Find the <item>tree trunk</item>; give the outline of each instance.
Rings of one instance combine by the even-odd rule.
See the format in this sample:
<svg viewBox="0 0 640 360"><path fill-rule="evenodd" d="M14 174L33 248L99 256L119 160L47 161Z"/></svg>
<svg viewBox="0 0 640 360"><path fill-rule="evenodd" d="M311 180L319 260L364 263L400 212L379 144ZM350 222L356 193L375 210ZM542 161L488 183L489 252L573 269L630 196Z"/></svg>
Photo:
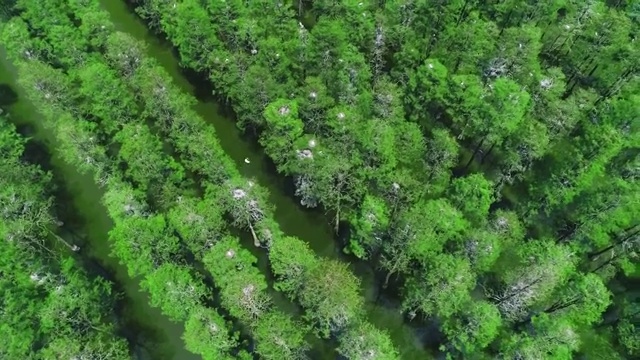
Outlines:
<svg viewBox="0 0 640 360"><path fill-rule="evenodd" d="M382 288L385 289L389 286L388 285L390 278L393 273L393 271L389 271L386 276L385 279L384 283Z"/></svg>
<svg viewBox="0 0 640 360"><path fill-rule="evenodd" d="M618 255L613 256L608 260L604 262L600 265L591 271L591 273L595 273L604 267L610 264L615 260L617 260L620 256L620 254L616 254Z"/></svg>
<svg viewBox="0 0 640 360"><path fill-rule="evenodd" d="M458 14L457 22L456 25L460 25L461 22L466 19L467 15L466 14L467 7L469 3L469 0L466 0L462 8Z"/></svg>
<svg viewBox="0 0 640 360"><path fill-rule="evenodd" d="M638 229L627 235L621 238L619 236L614 243L608 246L603 249L588 254L588 259L592 260L596 257L603 254L608 251L621 244L627 240L639 234L640 234L640 229ZM633 229L635 227L631 227L631 228L625 230L625 233L626 232Z"/></svg>
<svg viewBox="0 0 640 360"><path fill-rule="evenodd" d="M490 155L494 148L496 144L494 141L490 147L487 152L484 153L481 158L480 164L484 164L485 161L488 156Z"/></svg>
<svg viewBox="0 0 640 360"><path fill-rule="evenodd" d="M465 166L465 170L468 169L471 164L475 158L475 157L483 144L486 138L487 137L483 137L482 139L476 147L469 160Z"/></svg>
<svg viewBox="0 0 640 360"><path fill-rule="evenodd" d="M69 243L61 237L49 229L48 228L48 232L57 240L61 242L71 250L75 252L79 251L80 249L77 245L73 244L73 245Z"/></svg>
<svg viewBox="0 0 640 360"><path fill-rule="evenodd" d="M261 244L250 221L248 221L248 224L253 238L254 244L254 246L259 247L261 246Z"/></svg>

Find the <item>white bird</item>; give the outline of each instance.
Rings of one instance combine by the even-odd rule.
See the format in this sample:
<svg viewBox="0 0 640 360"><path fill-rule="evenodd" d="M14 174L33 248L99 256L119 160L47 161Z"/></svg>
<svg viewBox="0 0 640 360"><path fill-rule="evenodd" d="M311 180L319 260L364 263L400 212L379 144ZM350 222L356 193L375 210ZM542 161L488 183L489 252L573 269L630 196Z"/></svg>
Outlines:
<svg viewBox="0 0 640 360"><path fill-rule="evenodd" d="M250 163L250 160L247 158L246 159L245 157L244 162L248 164Z"/></svg>

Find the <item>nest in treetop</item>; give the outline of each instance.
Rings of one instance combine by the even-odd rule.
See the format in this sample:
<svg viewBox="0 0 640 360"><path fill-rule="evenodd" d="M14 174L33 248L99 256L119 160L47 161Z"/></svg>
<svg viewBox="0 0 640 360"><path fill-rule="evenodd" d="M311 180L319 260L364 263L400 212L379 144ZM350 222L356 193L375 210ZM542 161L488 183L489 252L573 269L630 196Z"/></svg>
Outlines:
<svg viewBox="0 0 640 360"><path fill-rule="evenodd" d="M284 116L289 114L290 110L288 106L283 106L279 108L279 113Z"/></svg>

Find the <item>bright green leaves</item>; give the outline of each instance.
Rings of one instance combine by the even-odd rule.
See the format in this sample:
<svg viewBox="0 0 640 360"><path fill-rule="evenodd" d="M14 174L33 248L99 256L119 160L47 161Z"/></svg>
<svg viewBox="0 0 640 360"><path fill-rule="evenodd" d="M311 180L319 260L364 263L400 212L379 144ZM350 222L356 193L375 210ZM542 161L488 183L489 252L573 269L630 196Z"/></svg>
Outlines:
<svg viewBox="0 0 640 360"><path fill-rule="evenodd" d="M103 126L109 133L113 133L120 129L124 124L137 120L135 117L137 110L132 94L118 78L117 74L105 64L101 62L95 61L84 66L78 70L77 76L81 83L79 90L80 94L88 100L88 112L100 118Z"/></svg>
<svg viewBox="0 0 640 360"><path fill-rule="evenodd" d="M461 14L458 18L458 24L449 24L441 36L441 42L446 46L441 46L439 50L435 52L437 58L447 60L447 66L455 72L473 72L480 63L487 58L497 44L498 34L497 26L492 22L482 19L477 11L470 11L467 15L466 21L460 22Z"/></svg>
<svg viewBox="0 0 640 360"><path fill-rule="evenodd" d="M103 50L109 34L114 31L114 24L112 23L108 13L100 9L100 4L94 1L80 0L70 0L68 2L70 7L79 19L81 23L79 27L80 31L85 39L88 39L91 49L98 50L96 49Z"/></svg>
<svg viewBox="0 0 640 360"><path fill-rule="evenodd" d="M154 205L161 210L171 206L180 193L181 189L186 188L185 169L171 156L165 153L162 142L158 136L152 133L150 129L144 124L126 124L112 139L120 144L118 157L121 162L120 167L125 169L124 173L127 179L133 182L140 191L146 191L151 194Z"/></svg>
<svg viewBox="0 0 640 360"><path fill-rule="evenodd" d="M300 94L297 96L296 101L299 106L299 113L305 124L305 130L309 133L317 136L324 128L325 117L328 110L335 106L335 100L328 92L327 87L319 77L308 77L304 79L304 86L299 90Z"/></svg>
<svg viewBox="0 0 640 360"><path fill-rule="evenodd" d="M504 317L510 320L519 320L535 305L545 301L558 284L563 284L574 269L576 259L569 248L555 244L550 241L539 240L522 245L515 250L519 265L503 264L504 268L501 273L505 284L500 291L492 295Z"/></svg>
<svg viewBox="0 0 640 360"><path fill-rule="evenodd" d="M260 318L271 307L271 301L265 292L267 284L263 276L255 266L257 259L247 250L242 247L236 238L226 237L211 248L210 252L204 257L204 262L216 281L221 290L222 304L235 316L250 324Z"/></svg>
<svg viewBox="0 0 640 360"><path fill-rule="evenodd" d="M473 174L466 177L458 178L453 181L449 190L449 198L458 209L463 212L466 218L474 224L479 225L484 224L489 213L489 208L495 199L493 190L492 183L485 178L482 174Z"/></svg>
<svg viewBox="0 0 640 360"><path fill-rule="evenodd" d="M145 50L145 46L127 34L119 32L114 32L109 35L106 44L105 60L119 72L121 76L128 78L135 74L135 73L141 65L141 61Z"/></svg>
<svg viewBox="0 0 640 360"><path fill-rule="evenodd" d="M359 281L349 270L347 266L332 260L317 258L304 242L292 237L284 237L275 242L270 249L270 259L273 270L277 277L276 287L297 299L306 311L305 317L313 326L320 336L327 337L346 328L348 339L341 343L343 354L355 356L363 351L373 351L389 358L393 358L395 351L388 336L368 323L362 321L362 301ZM361 338L356 335L360 331L366 331L371 333L365 339Z"/></svg>
<svg viewBox="0 0 640 360"><path fill-rule="evenodd" d="M179 257L180 247L178 239L169 232L163 215L143 216L137 216L133 215L117 221L115 226L109 233L110 240L114 242L113 252L129 270L129 274L133 277L150 273L155 268L167 262L173 262Z"/></svg>
<svg viewBox="0 0 640 360"><path fill-rule="evenodd" d="M358 279L351 273L346 265L332 260L318 259L303 241L290 237L283 237L273 244L270 250L271 267L277 278L276 288L285 292L298 299L307 312L305 316L313 325L315 330L323 337L327 337L332 333L342 330L361 316L362 299L360 295L360 284Z"/></svg>
<svg viewBox="0 0 640 360"><path fill-rule="evenodd" d="M625 352L631 356L637 356L640 352L640 332L636 324L637 320L628 319L624 319L617 327L617 336L619 341L622 345L625 350Z"/></svg>
<svg viewBox="0 0 640 360"><path fill-rule="evenodd" d="M48 234L46 229L52 226L54 219L51 213L52 201L49 194L45 192L50 185L51 175L43 171L39 167L23 164L20 160L24 151L25 141L18 136L13 125L10 125L5 117L0 117L0 153L2 157L0 164L0 206L0 237L20 247L39 247Z"/></svg>
<svg viewBox="0 0 640 360"><path fill-rule="evenodd" d="M518 128L528 108L530 97L528 93L522 89L521 85L507 78L498 78L488 86L488 96L483 100L489 105L488 116L491 121L491 127L490 132L496 139L506 138Z"/></svg>
<svg viewBox="0 0 640 360"><path fill-rule="evenodd" d="M174 21L166 21L165 31L172 35L172 40L175 45L180 48L182 61L188 66L200 71L205 70L209 65L209 57L212 50L220 45L213 32L210 30L213 25L208 16L207 11L200 6L200 1L192 0L187 0L176 4L174 17Z"/></svg>
<svg viewBox="0 0 640 360"><path fill-rule="evenodd" d="M75 337L65 338L58 338L48 343L42 351L42 357L47 359L82 358L107 359L130 359L131 357L127 345L124 341L120 342L107 342L98 335L87 339Z"/></svg>
<svg viewBox="0 0 640 360"><path fill-rule="evenodd" d="M195 308L190 313L185 324L185 331L182 337L186 344L186 348L191 352L202 355L203 359L208 360L212 360L231 359L228 353L238 346L238 340L236 336L229 337L226 321L214 310L200 306Z"/></svg>
<svg viewBox="0 0 640 360"><path fill-rule="evenodd" d="M18 17L14 17L9 20L2 23L0 39L7 52L7 57L15 61L26 59L30 59L44 61L51 49L50 45L43 39L34 39L30 38L29 28L27 23L22 19Z"/></svg>
<svg viewBox="0 0 640 360"><path fill-rule="evenodd" d="M579 348L580 342L580 337L577 329L569 322L562 318L552 318L547 313L533 319L532 322L533 331L529 334L525 333L521 333L514 335L503 341L503 345L501 349L505 355L516 358L533 359L541 358L557 360L568 360L573 358L573 352Z"/></svg>
<svg viewBox="0 0 640 360"><path fill-rule="evenodd" d="M200 279L196 276L192 274L190 270L181 266L169 263L165 263L149 274L141 283L142 288L150 293L150 301L152 305L158 307L169 317L175 321L184 321L198 306L201 299L206 293L206 288Z"/></svg>
<svg viewBox="0 0 640 360"><path fill-rule="evenodd" d="M370 252L379 250L382 245L384 235L389 225L389 215L386 203L381 199L368 195L364 199L359 213L353 214L351 220L352 227L351 239L347 250L359 258L365 259L369 257Z"/></svg>
<svg viewBox="0 0 640 360"><path fill-rule="evenodd" d="M298 106L296 102L280 99L269 104L264 111L264 117L269 136L263 136L260 141L265 148L265 151L278 163L288 160L288 158L293 151L293 145L303 134L303 123L298 117Z"/></svg>
<svg viewBox="0 0 640 360"><path fill-rule="evenodd" d="M499 311L493 304L483 301L470 301L461 312L459 316L447 318L444 324L444 331L447 336L453 343L455 348L463 354L471 356L481 349L485 348L498 336L500 327L502 322Z"/></svg>
<svg viewBox="0 0 640 360"><path fill-rule="evenodd" d="M611 294L604 283L602 278L592 273L586 274L577 273L575 278L571 279L567 286L562 287L558 289L556 296L553 297L553 304L544 311L557 316L565 316L571 320L574 324L579 325L587 326L600 321L601 316L611 303Z"/></svg>
<svg viewBox="0 0 640 360"><path fill-rule="evenodd" d="M409 236L411 240L409 248L416 258L420 261L427 261L429 257L441 251L442 247L446 242L459 239L468 226L467 222L462 215L462 213L456 209L446 199L440 199L436 200L432 200L416 205L402 217L402 225L397 226L397 236Z"/></svg>
<svg viewBox="0 0 640 360"><path fill-rule="evenodd" d="M269 256L272 269L278 280L275 286L277 289L285 292L295 297L299 295L305 284L309 270L317 266L319 261L313 252L306 243L296 238L286 236L273 243L269 250L270 252Z"/></svg>
<svg viewBox="0 0 640 360"><path fill-rule="evenodd" d="M434 257L430 265L425 268L424 272L415 274L408 280L404 290L403 308L413 312L419 311L428 316L435 316L446 318L456 314L470 301L470 291L475 285L475 276L472 271L469 262L465 259L445 254L441 254Z"/></svg>
<svg viewBox="0 0 640 360"><path fill-rule="evenodd" d="M360 294L360 281L350 271L346 264L331 260L326 260L321 262L307 273L305 285L299 296L301 305L307 310L305 317L314 324L316 329L321 336L326 337L335 332L340 331L360 317L363 310L363 300Z"/></svg>
<svg viewBox="0 0 640 360"><path fill-rule="evenodd" d="M307 330L305 325L278 311L270 311L263 316L253 332L253 335L257 342L255 351L263 358L277 360L297 360L306 359L308 347L305 337Z"/></svg>
<svg viewBox="0 0 640 360"><path fill-rule="evenodd" d="M424 160L424 165L428 175L429 180L439 185L438 189L444 188L450 176L450 171L457 163L460 148L455 138L446 129L437 128L432 131L431 136L426 145L426 154Z"/></svg>
<svg viewBox="0 0 640 360"><path fill-rule="evenodd" d="M409 105L411 119L415 121L422 122L429 119L428 112L430 109L430 105L436 105L445 101L445 97L450 90L447 89L448 81L448 70L438 59L426 59L422 65L409 77L406 91L405 104Z"/></svg>
<svg viewBox="0 0 640 360"><path fill-rule="evenodd" d="M215 242L221 238L225 231L224 229L225 225L222 216L222 209L209 197L201 200L190 197L184 197L177 200L176 204L172 207L167 216L168 220L178 233L180 237L197 257L202 257Z"/></svg>
<svg viewBox="0 0 640 360"><path fill-rule="evenodd" d="M394 360L401 358L390 339L386 333L367 323L361 323L349 328L346 332L340 339L340 346L337 348L339 353L349 359L367 359Z"/></svg>

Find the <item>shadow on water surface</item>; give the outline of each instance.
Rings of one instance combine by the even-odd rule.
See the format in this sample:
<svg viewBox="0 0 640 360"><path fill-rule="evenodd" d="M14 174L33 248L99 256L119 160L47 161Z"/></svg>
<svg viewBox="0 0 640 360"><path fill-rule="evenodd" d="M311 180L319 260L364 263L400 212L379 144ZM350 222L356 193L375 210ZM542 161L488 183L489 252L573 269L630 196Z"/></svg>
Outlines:
<svg viewBox="0 0 640 360"><path fill-rule="evenodd" d="M0 83L0 108L4 108L3 109L12 105L18 101L18 94L13 90L11 86L5 83Z"/></svg>

